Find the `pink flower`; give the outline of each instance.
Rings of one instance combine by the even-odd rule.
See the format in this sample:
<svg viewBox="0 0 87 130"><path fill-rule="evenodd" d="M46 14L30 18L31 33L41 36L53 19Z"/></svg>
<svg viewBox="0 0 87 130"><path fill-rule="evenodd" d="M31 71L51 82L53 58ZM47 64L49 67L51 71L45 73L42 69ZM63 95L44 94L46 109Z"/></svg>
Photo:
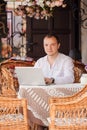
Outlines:
<svg viewBox="0 0 87 130"><path fill-rule="evenodd" d="M58 6L62 6L63 2L64 1L55 1L55 6L60 7Z"/></svg>

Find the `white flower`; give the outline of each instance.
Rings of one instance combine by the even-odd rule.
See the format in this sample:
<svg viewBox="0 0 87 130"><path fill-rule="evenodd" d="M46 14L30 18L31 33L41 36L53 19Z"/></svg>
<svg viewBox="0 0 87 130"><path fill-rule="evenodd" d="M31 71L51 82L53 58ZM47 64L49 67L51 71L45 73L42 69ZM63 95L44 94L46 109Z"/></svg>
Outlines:
<svg viewBox="0 0 87 130"><path fill-rule="evenodd" d="M26 0L26 2L30 2L30 0Z"/></svg>
<svg viewBox="0 0 87 130"><path fill-rule="evenodd" d="M51 2L50 1L46 1L46 5L49 6L50 6Z"/></svg>
<svg viewBox="0 0 87 130"><path fill-rule="evenodd" d="M34 3L30 2L28 2L27 5L30 6L34 5Z"/></svg>
<svg viewBox="0 0 87 130"><path fill-rule="evenodd" d="M27 2L25 1L21 4L23 5L27 5Z"/></svg>
<svg viewBox="0 0 87 130"><path fill-rule="evenodd" d="M42 7L44 7L44 0L36 0L36 4Z"/></svg>

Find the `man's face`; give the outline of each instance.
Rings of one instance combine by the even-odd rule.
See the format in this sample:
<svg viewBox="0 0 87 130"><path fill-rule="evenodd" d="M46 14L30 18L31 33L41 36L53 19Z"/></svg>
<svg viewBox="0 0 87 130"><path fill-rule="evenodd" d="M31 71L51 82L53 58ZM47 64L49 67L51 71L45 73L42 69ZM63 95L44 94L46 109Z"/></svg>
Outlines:
<svg viewBox="0 0 87 130"><path fill-rule="evenodd" d="M50 37L52 38L45 37L44 40L44 49L47 55L52 56L58 53L58 48L59 50L60 45L57 41L55 37Z"/></svg>

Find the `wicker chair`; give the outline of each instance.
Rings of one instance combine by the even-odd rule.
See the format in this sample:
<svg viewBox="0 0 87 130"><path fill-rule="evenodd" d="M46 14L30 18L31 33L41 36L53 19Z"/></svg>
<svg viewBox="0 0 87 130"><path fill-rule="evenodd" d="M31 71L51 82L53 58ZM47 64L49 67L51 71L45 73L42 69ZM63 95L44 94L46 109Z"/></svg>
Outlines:
<svg viewBox="0 0 87 130"><path fill-rule="evenodd" d="M13 81L13 77L10 71L6 68L2 66L0 66L0 96L9 97L16 97L17 96L14 86Z"/></svg>
<svg viewBox="0 0 87 130"><path fill-rule="evenodd" d="M33 61L29 61L17 60L7 59L9 60L6 60L2 62L1 61L1 66L8 69L10 71L9 74L11 72L12 77L13 75L13 85L16 91L18 91L19 88L19 84L18 79L15 75L14 77L15 73L14 69L15 71L15 66L34 66L35 61L31 60Z"/></svg>
<svg viewBox="0 0 87 130"><path fill-rule="evenodd" d="M16 66L33 66L35 62L36 61L31 60L31 61L17 60L9 59L7 60L6 60L1 63L4 67L9 68L14 68Z"/></svg>
<svg viewBox="0 0 87 130"><path fill-rule="evenodd" d="M74 73L75 81L73 82L78 83L80 82L81 75L84 73L87 73L85 69L85 65L82 63L78 61L74 61L73 59L74 67Z"/></svg>
<svg viewBox="0 0 87 130"><path fill-rule="evenodd" d="M0 97L0 130L29 130L28 120L27 115L27 103L25 99L10 98Z"/></svg>
<svg viewBox="0 0 87 130"><path fill-rule="evenodd" d="M50 106L50 117L49 130L87 130L87 84L83 89L74 95L73 96L57 98L50 98L49 104Z"/></svg>

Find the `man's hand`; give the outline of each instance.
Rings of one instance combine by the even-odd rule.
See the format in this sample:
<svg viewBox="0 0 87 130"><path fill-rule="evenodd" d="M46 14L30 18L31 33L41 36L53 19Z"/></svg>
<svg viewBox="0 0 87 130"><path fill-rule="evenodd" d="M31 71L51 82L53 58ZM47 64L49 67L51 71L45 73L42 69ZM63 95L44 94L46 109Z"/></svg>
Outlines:
<svg viewBox="0 0 87 130"><path fill-rule="evenodd" d="M52 78L45 78L45 83L49 85L53 83L54 83L54 79Z"/></svg>

